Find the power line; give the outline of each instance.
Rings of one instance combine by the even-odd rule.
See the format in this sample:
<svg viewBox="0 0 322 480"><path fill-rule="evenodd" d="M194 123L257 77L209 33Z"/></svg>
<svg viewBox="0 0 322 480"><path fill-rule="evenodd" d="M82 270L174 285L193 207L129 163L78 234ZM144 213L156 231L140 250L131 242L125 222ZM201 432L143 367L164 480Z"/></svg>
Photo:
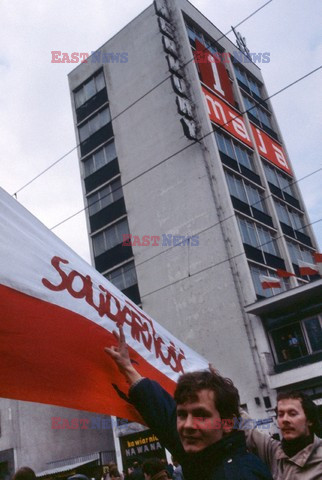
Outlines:
<svg viewBox="0 0 322 480"><path fill-rule="evenodd" d="M13 193L12 195L16 197L19 192L20 192L32 183L37 179L48 171L71 153L79 147L82 143L78 143L70 150L42 171ZM171 74L164 79L159 82L153 87L127 107L116 115L115 117L111 118L110 122L112 122L147 96L155 90L169 79L171 78ZM270 0L264 4L236 25L234 28L236 28L250 18L267 5L274 0ZM182 68L184 68L190 63L195 60L193 56L192 58L185 63L183 63ZM218 42L231 32L231 30L226 34L224 34L215 41ZM208 47L206 47L201 51L206 51Z"/></svg>
<svg viewBox="0 0 322 480"><path fill-rule="evenodd" d="M147 262L152 260L157 257L171 250L176 246L181 246L179 245L185 241L184 239L183 242L179 242L178 244L171 246L167 249L157 253L157 254L139 263L135 264L136 268ZM192 235L193 236L199 235L207 231L236 216L234 212L233 214L221 220L214 224L209 226L202 230ZM293 185L321 171L322 167L314 171L307 174L299 179L295 180L289 184L290 185L281 189L282 192L289 188L289 186ZM261 198L260 200L249 205L249 207L252 207L272 196L272 192L265 197ZM83 211L90 207L85 207L79 212L68 218L64 220L64 222L68 220L82 211ZM282 237L284 235L281 235L277 237L266 243L272 242ZM320 220L313 222L306 225L307 226L312 225ZM114 277L114 279L122 275L122 272ZM107 196L102 197L99 201L109 195L105 195ZM301 230L306 227L302 227L302 228L298 230ZM242 253L237 255L238 256L242 255ZM59 224L52 228L52 229L59 225ZM127 183L134 180L132 179ZM261 246L266 244L261 244ZM94 202L93 204L98 203ZM226 261L230 259L224 260ZM283 91L284 89L280 90ZM222 263L224 262L219 262Z"/></svg>
<svg viewBox="0 0 322 480"><path fill-rule="evenodd" d="M17 198L17 194L44 174L52 168L76 149L79 145L77 145L74 147L65 154L59 158L53 163L50 165L44 170L38 174L25 184L19 189L14 193L12 195L16 197L14 198Z"/></svg>
<svg viewBox="0 0 322 480"><path fill-rule="evenodd" d="M217 222L189 236L190 237L202 234L211 229L219 225L232 218L235 218L236 214L234 212L233 214L220 220ZM184 243L186 239L181 242L157 253L157 254L135 265L138 267L147 262L163 254ZM291 183L290 185L297 183L317 173L322 170L322 167L318 169ZM249 207L253 207L264 200L272 196L271 192L270 194L262 198L261 200L249 205ZM286 187L280 191L285 191L288 187ZM279 236L275 239L280 238Z"/></svg>
<svg viewBox="0 0 322 480"><path fill-rule="evenodd" d="M304 80L306 78L316 72L322 68L322 65L320 65L320 66L306 74L301 77L288 85L282 89L275 93L270 96L269 98L272 98L278 94L282 92L288 88L294 85L300 81Z"/></svg>
<svg viewBox="0 0 322 480"><path fill-rule="evenodd" d="M150 257L138 263L135 263L135 267L137 268L146 263L168 252L174 248L178 247L186 242L187 238L185 239L175 245L170 246L169 248L165 249ZM191 235L189 235L188 239L195 236L200 235L232 218L236 217L235 211L233 214ZM322 167L289 184L293 185L317 173L322 170ZM263 197L261 200L249 205L249 207L253 207L264 200L272 196L271 192L267 197ZM274 237L273 241L279 239L284 235L278 237ZM114 277L114 279L122 275L122 272ZM287 186L280 190L284 191L289 187ZM130 257L128 261L133 261ZM310 224L316 223L315 221Z"/></svg>
<svg viewBox="0 0 322 480"><path fill-rule="evenodd" d="M206 267L200 270L168 284L161 287L142 296L141 295L141 299L142 299L155 293L178 283L188 278L190 278L194 276L216 267L236 258L237 258L243 255L247 255L245 251L244 251L240 253L216 263L212 265ZM285 235L280 235L280 236L273 239L262 244L257 246L257 248L259 248L269 243L270 243L279 238L281 238ZM308 226L310 226L321 221L322 221L322 218L319 219L313 222L307 224L300 229L301 230ZM271 266L267 266L268 269Z"/></svg>
<svg viewBox="0 0 322 480"><path fill-rule="evenodd" d="M142 176L158 167L167 161L186 150L192 146L200 142L201 140L214 133L213 129L201 137L197 140L194 141L152 166L134 177L123 184L122 186L115 190L116 191L128 185ZM303 80L317 71L322 68L322 64L321 66L313 70L289 84L263 100L266 101L284 91L288 88ZM89 208L89 206L86 206L53 226L49 229L53 230L67 221L73 218L82 212ZM222 125L216 125L217 128L219 128L225 132L225 130L223 127L227 125L237 118L240 117L251 110L257 106L255 105L240 113L226 122ZM92 203L91 206L107 197L111 194L109 193L98 200Z"/></svg>
<svg viewBox="0 0 322 480"><path fill-rule="evenodd" d="M270 3L273 1L271 0L270 0L264 4L248 16L228 31L225 35L226 36L232 32L234 27L235 28L236 28L242 24L253 16L261 10ZM222 36L221 38L223 38Z"/></svg>
<svg viewBox="0 0 322 480"><path fill-rule="evenodd" d="M155 291L150 292L142 297L143 298L157 291L172 285L181 281L185 279L203 272L208 269L213 268L225 262L245 254L245 252L240 252L242 253L236 255L216 264L207 267L184 278L163 287ZM322 68L321 66L296 80L267 98L264 101L269 99L273 97L282 92L293 85L303 80L310 75ZM131 182L135 180L140 176L148 172L165 161L180 153L184 150L197 142L195 142L182 149L164 160L158 164L142 173L138 176L130 180L123 185L124 186ZM172 249L174 246L171 247L144 261L136 264L136 268L137 267ZM294 181L289 185L293 185L306 178L322 170L322 168L320 168L306 175L300 179ZM197 233L202 233L227 220L230 218L235 217L235 212L234 214ZM273 239L258 246L259 247L263 246L268 243L272 242L284 236L280 234L280 236ZM270 194L259 201L253 204L249 205L251 207L273 195ZM314 222L308 223L305 227L317 223L322 220L321 219ZM214 132L212 131L200 138L199 141ZM249 111L255 107L251 107L251 108L240 114L241 115ZM266 4L259 8L255 13L266 5ZM122 114L125 110L119 113L118 116ZM161 85L166 79L157 85ZM244 22L240 22L236 27L240 25L240 24ZM222 125L218 127L222 130ZM267 4L271 2L273 0L270 0ZM246 21L250 16L245 19ZM135 103L140 100L139 98ZM283 191L286 189L280 189ZM301 231L303 227L299 229ZM82 211L87 208L80 210ZM54 228L60 224L53 227ZM227 32L227 34L231 32ZM179 243L177 246L181 244Z"/></svg>
<svg viewBox="0 0 322 480"><path fill-rule="evenodd" d="M146 170L122 185L124 187L141 176L155 168L171 158L185 150L191 146L194 145L207 136L215 132L212 130L196 141L192 142L192 143L171 155L149 169ZM320 67L306 74L273 94L265 99L263 100L265 101L282 92L288 88L308 77L310 75L314 73L322 67L322 64ZM222 223L235 216L235 212L233 214L221 220L214 224L207 227L201 231L194 234L195 235L201 234ZM289 186L280 190L283 191L289 187L321 171L322 167L321 167L299 179L295 180L289 184ZM52 227L51 230L57 227L89 208L89 206L87 206ZM172 246L167 249L137 264L136 263L136 268L143 264L172 249L174 246ZM248 205L252 207L268 198L272 196L272 192L255 203ZM232 119L222 125L217 125L222 131L224 126L231 122L234 119ZM91 206L109 196L109 193L90 205ZM254 108L252 107L236 116L240 116ZM119 187L116 191L123 187ZM279 236L274 239L280 238Z"/></svg>
<svg viewBox="0 0 322 480"><path fill-rule="evenodd" d="M160 162L160 163L142 173L138 176L130 180L122 186L124 186L133 181L154 168L160 165L165 161L171 158L180 153L187 148L188 148L198 142L194 142L186 147ZM321 68L322 66L316 69L293 82L264 100L268 100L269 99L293 85L297 83ZM55 162L32 180L25 185L26 186L30 184L34 180L40 176L51 168L75 149L78 145L75 147L62 157ZM74 214L53 227L51 228L53 229L83 211L89 207L86 207L81 210L75 214ZM273 0L270 0L237 25L238 26L264 7ZM234 214L222 220L216 224L207 228L205 231L235 216ZM166 80L171 77L167 77L166 79L161 82L156 86L144 95L141 99L152 91L160 85ZM127 107L124 111L119 113L118 116L119 116L132 106L137 103L140 99L138 99L131 105ZM245 111L237 116L240 116L256 107L254 106ZM214 132L212 131L200 138L199 141ZM147 260L141 263L136 265L137 267L143 263L154 258L153 256ZM171 247L165 251L159 252L158 255L164 253L174 247ZM185 66L194 59L193 58L183 65ZM319 170L315 171L308 175L308 176L318 172ZM230 122L228 122L222 126L219 126L220 130L225 125ZM263 200L267 198L272 195L268 195L268 197L264 197ZM16 192L17 193L22 190L23 186L21 189ZM252 206L259 202L254 202L256 203L249 206ZM99 201L103 199L106 197L102 197ZM224 37L220 37L217 41L219 40ZM295 183L300 180L298 180L293 183Z"/></svg>

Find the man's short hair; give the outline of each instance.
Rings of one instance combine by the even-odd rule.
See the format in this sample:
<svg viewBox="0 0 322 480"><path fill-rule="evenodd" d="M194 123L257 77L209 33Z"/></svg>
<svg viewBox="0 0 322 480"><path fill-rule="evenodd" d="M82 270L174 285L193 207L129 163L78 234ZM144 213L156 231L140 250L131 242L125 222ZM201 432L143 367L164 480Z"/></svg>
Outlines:
<svg viewBox="0 0 322 480"><path fill-rule="evenodd" d="M143 464L142 468L143 472L147 474L148 475L153 476L165 470L165 467L163 462L158 458L153 458L146 460Z"/></svg>
<svg viewBox="0 0 322 480"><path fill-rule="evenodd" d="M309 396L299 391L287 391L285 392L279 392L277 395L277 401L276 414L278 414L278 402L281 400L292 399L296 399L300 401L306 417L307 421L313 425L309 426L310 433L316 433L319 429L319 423L318 408L315 403L311 400Z"/></svg>
<svg viewBox="0 0 322 480"><path fill-rule="evenodd" d="M121 478L121 475L116 466L111 468L110 468L109 472L109 476L112 477L118 478L117 477Z"/></svg>
<svg viewBox="0 0 322 480"><path fill-rule="evenodd" d="M16 471L13 477L13 480L36 480L36 477L35 472L29 467L25 466L23 467L22 467Z"/></svg>
<svg viewBox="0 0 322 480"><path fill-rule="evenodd" d="M197 400L197 393L202 390L206 389L214 392L214 404L222 419L231 419L239 416L239 406L240 402L238 390L230 379L222 377L218 372L205 370L206 371L198 371L181 375L178 381L174 395L174 398L177 404L182 404L186 402L193 402Z"/></svg>
<svg viewBox="0 0 322 480"><path fill-rule="evenodd" d="M83 474L77 473L67 478L67 480L89 480L88 476L87 476Z"/></svg>

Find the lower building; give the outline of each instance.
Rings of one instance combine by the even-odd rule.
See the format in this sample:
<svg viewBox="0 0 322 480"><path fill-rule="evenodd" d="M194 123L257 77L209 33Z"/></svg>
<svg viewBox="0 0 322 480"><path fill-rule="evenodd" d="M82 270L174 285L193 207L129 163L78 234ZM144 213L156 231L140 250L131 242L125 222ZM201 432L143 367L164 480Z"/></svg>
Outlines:
<svg viewBox="0 0 322 480"><path fill-rule="evenodd" d="M40 476L45 476L65 478L75 472L86 472L98 480L101 478L104 465L116 459L111 421L110 417L82 411L42 404L5 399L0 399L0 480L10 480L15 471L23 466L29 466Z"/></svg>
<svg viewBox="0 0 322 480"><path fill-rule="evenodd" d="M269 341L269 350L263 353L266 364L266 373L269 387L276 392L292 390L299 390L309 395L318 406L322 420L322 332L321 328L322 322L322 279L299 287L264 300L259 301L246 307L247 313L260 317Z"/></svg>

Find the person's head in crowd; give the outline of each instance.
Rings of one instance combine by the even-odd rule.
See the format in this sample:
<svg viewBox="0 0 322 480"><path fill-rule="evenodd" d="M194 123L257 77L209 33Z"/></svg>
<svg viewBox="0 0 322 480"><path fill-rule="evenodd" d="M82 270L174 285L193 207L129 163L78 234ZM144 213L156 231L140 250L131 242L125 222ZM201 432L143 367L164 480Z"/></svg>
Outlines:
<svg viewBox="0 0 322 480"><path fill-rule="evenodd" d="M220 440L224 434L230 433L233 427L233 419L239 416L239 394L237 389L231 380L223 377L212 368L210 371L198 371L182 375L178 381L174 396L177 406L177 428L183 447L187 453L195 453Z"/></svg>
<svg viewBox="0 0 322 480"><path fill-rule="evenodd" d="M168 474L165 468L165 464L160 459L156 458L151 458L153 459L146 460L143 464L142 468L145 478L145 480L167 480L168 478Z"/></svg>
<svg viewBox="0 0 322 480"><path fill-rule="evenodd" d="M277 405L276 410L277 418L277 422L284 440L289 441L312 435L317 431L319 426L318 409L314 402L304 393L296 391L292 391L288 392L280 392L277 396Z"/></svg>
<svg viewBox="0 0 322 480"><path fill-rule="evenodd" d="M179 466L179 463L177 459L172 456L172 458L171 456L172 462L175 467Z"/></svg>
<svg viewBox="0 0 322 480"><path fill-rule="evenodd" d="M89 480L89 479L86 475L78 473L76 474L75 474L67 478L69 479L66 480Z"/></svg>
<svg viewBox="0 0 322 480"><path fill-rule="evenodd" d="M114 466L110 468L109 471L110 478L114 480L118 480L121 479L121 475L116 466Z"/></svg>
<svg viewBox="0 0 322 480"><path fill-rule="evenodd" d="M141 467L141 462L137 459L135 459L132 464L132 468L135 469L137 469Z"/></svg>
<svg viewBox="0 0 322 480"><path fill-rule="evenodd" d="M29 467L25 466L23 467L22 467L16 471L12 479L13 480L36 480L36 477L35 472Z"/></svg>

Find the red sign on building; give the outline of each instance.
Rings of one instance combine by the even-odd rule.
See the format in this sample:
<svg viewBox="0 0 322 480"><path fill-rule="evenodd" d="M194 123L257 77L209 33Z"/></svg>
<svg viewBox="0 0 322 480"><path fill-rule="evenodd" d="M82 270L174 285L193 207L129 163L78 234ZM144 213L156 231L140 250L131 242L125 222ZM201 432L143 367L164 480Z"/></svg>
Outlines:
<svg viewBox="0 0 322 480"><path fill-rule="evenodd" d="M240 141L253 148L253 145L245 124L244 120L241 114L230 107L218 97L202 86L202 90L204 95L209 116L212 121L222 127ZM286 172L292 174L291 170L287 162L285 153L282 146L275 141L260 129L251 124L252 130L259 154Z"/></svg>
<svg viewBox="0 0 322 480"><path fill-rule="evenodd" d="M251 124L251 126L256 144L260 155L264 157L271 162L288 173L292 175L292 172L287 162L286 158L285 153L282 146L275 141L259 128Z"/></svg>
<svg viewBox="0 0 322 480"><path fill-rule="evenodd" d="M240 140L247 144L248 146L253 147L251 140L246 128L243 118L240 113L236 111L230 107L218 97L211 93L206 88L202 87L202 90L205 98L208 111L210 119L215 123L221 126L235 137Z"/></svg>
<svg viewBox="0 0 322 480"><path fill-rule="evenodd" d="M213 55L197 38L195 42L196 46L195 57L195 62L198 63L202 81L211 89L231 104L235 106L235 100L233 95L232 84L230 79L224 62L226 53L223 54L219 53Z"/></svg>

